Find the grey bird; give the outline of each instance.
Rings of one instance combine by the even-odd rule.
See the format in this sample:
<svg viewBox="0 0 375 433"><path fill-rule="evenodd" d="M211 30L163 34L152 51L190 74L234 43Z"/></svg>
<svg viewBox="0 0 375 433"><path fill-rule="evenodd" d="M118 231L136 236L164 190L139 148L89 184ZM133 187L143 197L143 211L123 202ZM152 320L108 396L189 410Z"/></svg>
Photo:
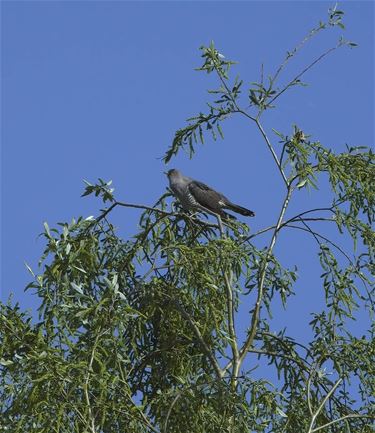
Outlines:
<svg viewBox="0 0 375 433"><path fill-rule="evenodd" d="M245 216L255 216L254 212L248 209L233 203L221 193L216 191L202 182L193 179L184 175L179 171L175 169L171 169L166 173L168 177L171 190L175 196L180 202L185 211L196 210L209 211L225 219L235 217L223 211L226 209L230 210Z"/></svg>

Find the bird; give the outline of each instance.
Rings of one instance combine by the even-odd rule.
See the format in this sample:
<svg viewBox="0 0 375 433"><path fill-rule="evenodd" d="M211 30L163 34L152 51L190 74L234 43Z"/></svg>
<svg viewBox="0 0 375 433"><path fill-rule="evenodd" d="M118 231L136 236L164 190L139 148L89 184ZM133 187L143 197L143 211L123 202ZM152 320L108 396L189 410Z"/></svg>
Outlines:
<svg viewBox="0 0 375 433"><path fill-rule="evenodd" d="M191 211L199 210L209 212L226 219L231 218L235 218L234 216L225 212L224 209L227 209L245 216L255 217L255 212L232 202L221 193L216 191L207 185L184 175L178 169L171 169L165 174L168 176L170 188L175 196L179 201L185 211Z"/></svg>

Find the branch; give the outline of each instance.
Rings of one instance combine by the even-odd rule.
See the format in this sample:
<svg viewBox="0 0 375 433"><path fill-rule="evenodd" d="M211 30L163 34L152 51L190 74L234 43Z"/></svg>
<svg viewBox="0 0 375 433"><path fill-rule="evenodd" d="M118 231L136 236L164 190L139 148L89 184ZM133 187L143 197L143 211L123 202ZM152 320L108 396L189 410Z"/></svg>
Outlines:
<svg viewBox="0 0 375 433"><path fill-rule="evenodd" d="M212 366L214 369L218 378L221 379L223 376L223 372L218 363L215 357L209 348L204 340L202 335L199 329L194 321L181 305L179 302L171 299L171 300L183 316L189 323L198 339L202 349L211 362Z"/></svg>
<svg viewBox="0 0 375 433"><path fill-rule="evenodd" d="M297 226L288 224L285 224L286 227L297 229L307 232L308 232L313 235L319 245L321 244L317 238L323 239L325 241L330 244L343 254L352 265L354 265L354 263L344 250L338 245L332 241L328 238L314 231L305 223L307 227L307 228Z"/></svg>
<svg viewBox="0 0 375 433"><path fill-rule="evenodd" d="M260 272L257 298L254 310L251 321L250 331L248 336L240 352L240 362L241 364L247 352L252 345L257 331L257 327L259 319L265 279L266 273L268 266L268 260L272 252L275 245L278 233L281 227L282 221L290 200L292 192L291 186L288 187L287 193L282 206L276 226L274 230L272 238L265 257L263 263L263 265Z"/></svg>
<svg viewBox="0 0 375 433"><path fill-rule="evenodd" d="M175 396L175 397L170 406L168 410L164 424L163 431L163 433L167 433L167 431L168 421L172 410L174 406L178 400L182 395L182 391Z"/></svg>
<svg viewBox="0 0 375 433"><path fill-rule="evenodd" d="M281 224L280 229L283 227L296 220L302 220L302 216L307 214L310 213L320 211L330 211L334 213L332 207L325 207L323 208L317 208L308 210L300 213L285 221ZM253 238L259 235L274 229L277 225L273 225L260 230L241 241L241 244L248 241ZM330 221L334 222L335 220L331 218L325 218L322 217L318 218L305 218L304 221Z"/></svg>
<svg viewBox="0 0 375 433"><path fill-rule="evenodd" d="M316 428L310 431L313 433L325 428L331 425L342 421L349 418L364 418L375 419L375 416L368 415L364 414L349 414L335 420L331 421L328 423Z"/></svg>
<svg viewBox="0 0 375 433"><path fill-rule="evenodd" d="M249 119L255 122L265 141L269 149L270 150L278 168L288 189L289 184L280 162L274 150L272 145L261 124L259 121L258 117L254 117L249 114L238 106L237 102L223 77L218 68L215 68L221 82L225 89L228 96L231 100L235 109L233 112L237 112L242 114Z"/></svg>
<svg viewBox="0 0 375 433"><path fill-rule="evenodd" d="M344 45L340 41L336 46L332 47L322 54L298 74L278 93L267 103L271 104L280 96L290 87L296 84L301 77L316 64L329 54Z"/></svg>
<svg viewBox="0 0 375 433"><path fill-rule="evenodd" d="M313 417L313 413L311 401L311 390L310 392L311 386L312 374L310 373L307 383L307 391L306 389L307 396L307 401L309 410L311 417Z"/></svg>
<svg viewBox="0 0 375 433"><path fill-rule="evenodd" d="M138 410L137 413L139 413L142 419L149 429L150 428L151 431L155 433L159 433L159 430L158 430L152 425L150 421L146 415L142 410ZM134 407L138 409L138 405L137 407L134 403Z"/></svg>
<svg viewBox="0 0 375 433"><path fill-rule="evenodd" d="M288 342L288 340L285 340L279 336L274 334L270 332L264 331L260 331L259 334L262 335L268 336L277 340L282 344L286 346L287 346ZM290 342L294 345L301 347L302 349L306 351L307 355L311 358L312 358L311 352L309 348L304 345L303 344L296 341L291 340L289 336L289 342Z"/></svg>
<svg viewBox="0 0 375 433"><path fill-rule="evenodd" d="M298 358L294 358L293 356L275 352L268 351L261 349L257 349L248 349L247 352L268 355L273 356L277 356L292 360L299 364L306 371L310 371L309 367L310 367L309 363L306 359ZM289 346L288 346L287 342L280 337L269 332L261 331L259 334L268 336L273 338L277 340L282 344L289 350ZM300 343L295 341L290 341L294 345L299 346L306 351L307 355L311 357L310 351L307 347ZM223 369L223 372L226 372L233 365L233 361L231 359ZM304 367L302 363L309 365ZM299 356L298 352L294 352L298 355Z"/></svg>
<svg viewBox="0 0 375 433"><path fill-rule="evenodd" d="M255 120L257 126L261 133L269 149L272 154L274 160L279 170L285 184L287 188L289 187L289 183L279 160L276 154L270 141L258 119Z"/></svg>
<svg viewBox="0 0 375 433"><path fill-rule="evenodd" d="M240 366L239 359L239 354L235 329L234 322L234 316L233 293L233 289L229 279L228 274L224 271L224 278L226 290L227 302L228 325L230 338L230 343L232 350L233 361L232 384L233 388L235 389L237 385L237 378Z"/></svg>
<svg viewBox="0 0 375 433"><path fill-rule="evenodd" d="M324 29L323 25L319 25L319 27L313 28L302 40L291 52L287 52L287 54L284 60L280 65L273 77L272 77L271 81L273 84L276 80L278 76L291 58L303 47L306 42L312 38L315 34Z"/></svg>
<svg viewBox="0 0 375 433"><path fill-rule="evenodd" d="M248 352L251 353L256 353L256 354L268 356L273 357L278 357L288 359L294 362L299 365L302 369L308 372L310 372L310 367L307 361L301 358L300 357L296 358L291 355L286 355L288 354L274 352L261 349L249 349ZM308 366L304 365L307 364Z"/></svg>
<svg viewBox="0 0 375 433"><path fill-rule="evenodd" d="M110 207L103 212L100 216L95 219L95 223L97 223L100 221L117 206L127 207L132 208L148 210L154 212L159 213L166 216L171 214L171 216L176 215L175 213L167 212L161 209L150 207L148 206L135 204L127 203L119 201L115 201Z"/></svg>
<svg viewBox="0 0 375 433"><path fill-rule="evenodd" d="M289 184L281 164L276 153L274 149L258 118L255 118L247 113L247 112L237 107L238 109L237 111L242 114L246 117L255 122L257 126L267 145L267 146L271 153L280 173L287 188L288 188Z"/></svg>
<svg viewBox="0 0 375 433"><path fill-rule="evenodd" d="M263 229L258 230L258 231L241 241L241 244L248 241L253 238L257 236L273 229L277 226L274 225L272 226L270 226Z"/></svg>
<svg viewBox="0 0 375 433"><path fill-rule="evenodd" d="M91 427L90 425L91 431L92 433L96 433L95 420L92 410L89 394L88 387L94 359L95 353L99 338L100 338L102 334L98 334L95 339L89 363L88 368L87 374L85 382L83 386L86 403L86 404L88 408L89 418L90 418L89 423L89 425L91 420Z"/></svg>
<svg viewBox="0 0 375 433"><path fill-rule="evenodd" d="M339 378L328 393L326 395L319 406L315 413L312 416L311 422L309 428L308 433L312 433L317 430L313 429L316 419L323 408L330 397L335 391L342 381L342 378Z"/></svg>
<svg viewBox="0 0 375 433"><path fill-rule="evenodd" d="M162 433L167 433L167 426L170 415L172 410L174 406L178 400L183 394L185 392L192 389L197 388L203 387L211 384L217 381L215 380L211 380L209 381L204 383L198 384L195 383L185 387L185 388L180 390L176 395L171 404L168 410L165 421L164 420L164 425Z"/></svg>
<svg viewBox="0 0 375 433"><path fill-rule="evenodd" d="M304 215L315 212L322 211L328 211L334 213L333 207L323 207L321 208L315 208L304 211L298 214L284 222L284 224L288 224L289 222L293 222L294 220L299 219Z"/></svg>

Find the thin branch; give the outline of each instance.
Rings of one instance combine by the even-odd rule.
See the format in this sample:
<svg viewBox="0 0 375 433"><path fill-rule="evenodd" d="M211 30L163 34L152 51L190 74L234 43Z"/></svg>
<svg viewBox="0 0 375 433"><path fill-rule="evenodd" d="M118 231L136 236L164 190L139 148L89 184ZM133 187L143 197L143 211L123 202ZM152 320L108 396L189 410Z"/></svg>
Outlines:
<svg viewBox="0 0 375 433"><path fill-rule="evenodd" d="M163 433L167 433L167 428L170 415L172 410L174 406L178 400L182 395L182 391L175 396L175 397L170 406L168 410L164 424L163 431Z"/></svg>
<svg viewBox="0 0 375 433"><path fill-rule="evenodd" d="M316 419L321 411L324 407L328 400L335 391L342 381L342 378L339 378L328 393L326 395L319 406L315 413L313 414L309 428L308 433L311 433L316 430L313 429Z"/></svg>
<svg viewBox="0 0 375 433"><path fill-rule="evenodd" d="M279 160L268 137L265 132L261 124L257 118L256 120L256 124L262 135L267 144L268 147L271 152L273 157L282 176L284 182L287 188L289 187L289 183Z"/></svg>
<svg viewBox="0 0 375 433"><path fill-rule="evenodd" d="M137 419L144 424L146 426L154 433L160 433L160 430L159 430L152 425L150 421L147 417L143 412L142 410L138 410L139 408L128 395L121 391L120 391L122 395L129 399L134 406L133 405L132 413L135 413L136 416L140 414L140 418ZM114 406L112 410L114 410L123 415L127 417L129 416L129 410L125 411Z"/></svg>
<svg viewBox="0 0 375 433"><path fill-rule="evenodd" d="M300 213L285 221L281 224L280 229L283 227L296 220L302 220L301 216L302 216L309 213L320 211L329 211L333 212L333 208L331 207L327 207L323 208L317 208L308 210ZM273 225L259 230L253 234L247 237L241 241L241 244L248 241L253 238L259 235L267 232L271 230L275 229L276 225ZM305 218L304 221L330 221L334 222L335 220L331 218L325 218L322 217L318 218Z"/></svg>
<svg viewBox="0 0 375 433"><path fill-rule="evenodd" d="M318 26L320 27L313 28L291 52L287 52L287 55L286 55L284 60L280 65L273 77L272 76L271 82L274 83L281 72L286 65L292 57L296 55L298 52L304 45L307 42L316 34L325 28L321 25Z"/></svg>
<svg viewBox="0 0 375 433"><path fill-rule="evenodd" d="M176 215L175 213L167 212L161 209L150 207L148 206L129 203L127 203L119 201L115 201L110 207L103 212L100 216L95 219L96 224L100 221L117 206L140 209L148 210L154 212L159 213L163 215Z"/></svg>
<svg viewBox="0 0 375 433"><path fill-rule="evenodd" d="M287 85L268 102L268 104L271 104L289 88L297 83L298 83L299 78L300 78L309 70L316 64L329 54L344 45L340 41L336 46L332 47L326 51L322 54L305 68L290 81Z"/></svg>
<svg viewBox="0 0 375 433"><path fill-rule="evenodd" d="M264 331L260 331L259 334L262 335L268 336L277 340L284 345L286 345L287 347L288 342L279 336L274 334L270 332ZM309 348L304 345L303 344L296 341L292 341L289 337L289 340L292 344L300 347L304 350L305 350L307 354L311 359L312 357L311 352Z"/></svg>
<svg viewBox="0 0 375 433"><path fill-rule="evenodd" d="M315 221L313 222L321 221L332 222L336 222L334 218L320 217L314 217L300 218L299 216L299 218L294 221L296 221L303 222L301 223L308 221ZM287 224L285 223L283 223L283 226Z"/></svg>
<svg viewBox="0 0 375 433"><path fill-rule="evenodd" d="M276 164L285 184L287 188L289 187L289 183L287 179L283 169L276 153L271 143L260 122L258 118L255 118L247 113L247 112L239 108L238 107L238 112L242 114L246 117L255 122L268 147Z"/></svg>
<svg viewBox="0 0 375 433"><path fill-rule="evenodd" d="M270 226L263 229L261 229L249 236L243 240L242 240L240 244L241 244L248 241L253 238L259 235L274 229L276 226L274 225L272 226Z"/></svg>
<svg viewBox="0 0 375 433"><path fill-rule="evenodd" d="M362 418L375 419L375 416L368 415L364 414L349 414L344 416L329 422L330 423L325 424L310 431L313 433L325 428L331 425L342 421L346 419L353 418Z"/></svg>
<svg viewBox="0 0 375 433"><path fill-rule="evenodd" d="M137 412L141 417L147 427L150 428L151 431L155 433L159 433L159 430L157 429L153 426L148 418L144 412L140 409L141 410L137 410ZM139 407L134 404L134 407L138 409L138 408ZM131 401L134 403L133 400Z"/></svg>
<svg viewBox="0 0 375 433"><path fill-rule="evenodd" d="M86 404L88 409L89 417L90 418L89 423L91 430L92 433L96 433L95 420L93 413L89 396L89 390L88 392L90 376L92 371L92 367L95 355L96 348L98 343L98 341L102 334L99 333L96 337L94 343L92 350L85 382L83 386Z"/></svg>
<svg viewBox="0 0 375 433"><path fill-rule="evenodd" d="M317 241L320 246L321 244L317 238L323 239L325 241L334 247L343 254L352 265L354 264L354 263L344 250L338 245L332 241L328 238L314 231L305 223L308 228L287 224L284 225L287 227L292 228L300 230L311 233L313 236Z"/></svg>
<svg viewBox="0 0 375 433"><path fill-rule="evenodd" d="M283 162L283 158L284 158L285 151L287 144L287 142L283 144L281 153L279 161L281 166L282 166Z"/></svg>
<svg viewBox="0 0 375 433"><path fill-rule="evenodd" d="M253 349L255 348L247 350L250 353L256 353L256 354L268 356L273 357L278 357L287 359L292 361L299 365L302 369L308 372L310 372L310 367L307 361L301 358L300 357L296 358L291 355L288 355L283 353L279 353L261 349ZM308 366L304 365L307 364Z"/></svg>
<svg viewBox="0 0 375 433"><path fill-rule="evenodd" d="M218 381L216 379L212 380L211 380L204 383L197 384L195 383L185 387L178 392L172 402L169 408L166 416L166 420L164 422L164 427L162 433L166 433L167 431L167 424L172 410L174 406L178 400L183 394L185 392L189 390L193 390L195 388L201 388L210 385L211 385Z"/></svg>
<svg viewBox="0 0 375 433"><path fill-rule="evenodd" d="M241 364L247 352L251 347L253 343L254 339L256 335L260 312L263 294L265 280L267 268L269 263L268 261L271 254L275 245L278 233L282 223L282 221L290 200L292 192L292 189L289 185L278 219L274 232L262 265L259 278L258 293L256 302L252 316L249 334L240 352L240 362Z"/></svg>
<svg viewBox="0 0 375 433"><path fill-rule="evenodd" d="M171 300L182 315L189 323L195 334L198 339L203 351L209 359L215 371L218 378L221 379L223 376L223 372L218 363L214 355L204 340L202 335L199 329L194 321L190 315L184 309L179 302L171 299Z"/></svg>
<svg viewBox="0 0 375 433"><path fill-rule="evenodd" d="M238 106L237 102L227 84L222 75L217 68L215 68L219 78L226 91L227 96L230 98L235 108L236 109L232 111L235 112L240 112L244 114L250 119L255 122L256 120L256 118L252 116L247 113L242 111L240 107Z"/></svg>
<svg viewBox="0 0 375 433"><path fill-rule="evenodd" d="M287 224L296 220L297 219L299 219L304 215L315 212L322 211L328 211L334 213L333 207L324 207L320 208L315 208L304 211L300 213L285 221L284 224Z"/></svg>
<svg viewBox="0 0 375 433"><path fill-rule="evenodd" d="M310 373L307 383L307 387L306 391L307 395L307 401L310 414L311 417L313 417L313 411L311 401L311 386L312 374Z"/></svg>
<svg viewBox="0 0 375 433"><path fill-rule="evenodd" d="M222 220L220 216L221 215L216 214L217 219L220 233L222 238L224 237L224 233L223 228Z"/></svg>
<svg viewBox="0 0 375 433"><path fill-rule="evenodd" d="M224 271L224 278L226 290L227 304L228 324L230 339L230 343L232 350L233 364L232 381L232 385L235 391L237 384L237 378L239 370L240 365L239 360L239 354L237 342L237 338L235 330L234 319L233 289L227 273Z"/></svg>
<svg viewBox="0 0 375 433"><path fill-rule="evenodd" d="M282 225L284 226L297 229L311 233L319 245L321 247L321 241L320 243L319 238L324 240L338 250L342 254L343 254L350 264L356 270L357 266L354 262L342 248L328 238L312 230L308 224L304 221L312 220L314 221L318 220L329 221L335 221L331 219L317 218L298 218L304 224L306 228L301 227L292 225L285 223ZM358 272L356 274L360 279L369 298L372 302L372 296L370 291L368 290L366 278Z"/></svg>

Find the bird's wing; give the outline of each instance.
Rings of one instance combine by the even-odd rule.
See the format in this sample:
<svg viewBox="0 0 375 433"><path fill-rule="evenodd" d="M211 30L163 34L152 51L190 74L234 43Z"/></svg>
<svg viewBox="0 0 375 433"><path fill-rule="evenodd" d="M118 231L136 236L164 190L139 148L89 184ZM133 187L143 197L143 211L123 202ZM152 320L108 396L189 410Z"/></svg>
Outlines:
<svg viewBox="0 0 375 433"><path fill-rule="evenodd" d="M201 182L197 181L193 181L188 184L188 189L198 203L206 208L215 212L218 212L222 207L224 201L226 201L225 197L220 193L214 190L205 184Z"/></svg>

